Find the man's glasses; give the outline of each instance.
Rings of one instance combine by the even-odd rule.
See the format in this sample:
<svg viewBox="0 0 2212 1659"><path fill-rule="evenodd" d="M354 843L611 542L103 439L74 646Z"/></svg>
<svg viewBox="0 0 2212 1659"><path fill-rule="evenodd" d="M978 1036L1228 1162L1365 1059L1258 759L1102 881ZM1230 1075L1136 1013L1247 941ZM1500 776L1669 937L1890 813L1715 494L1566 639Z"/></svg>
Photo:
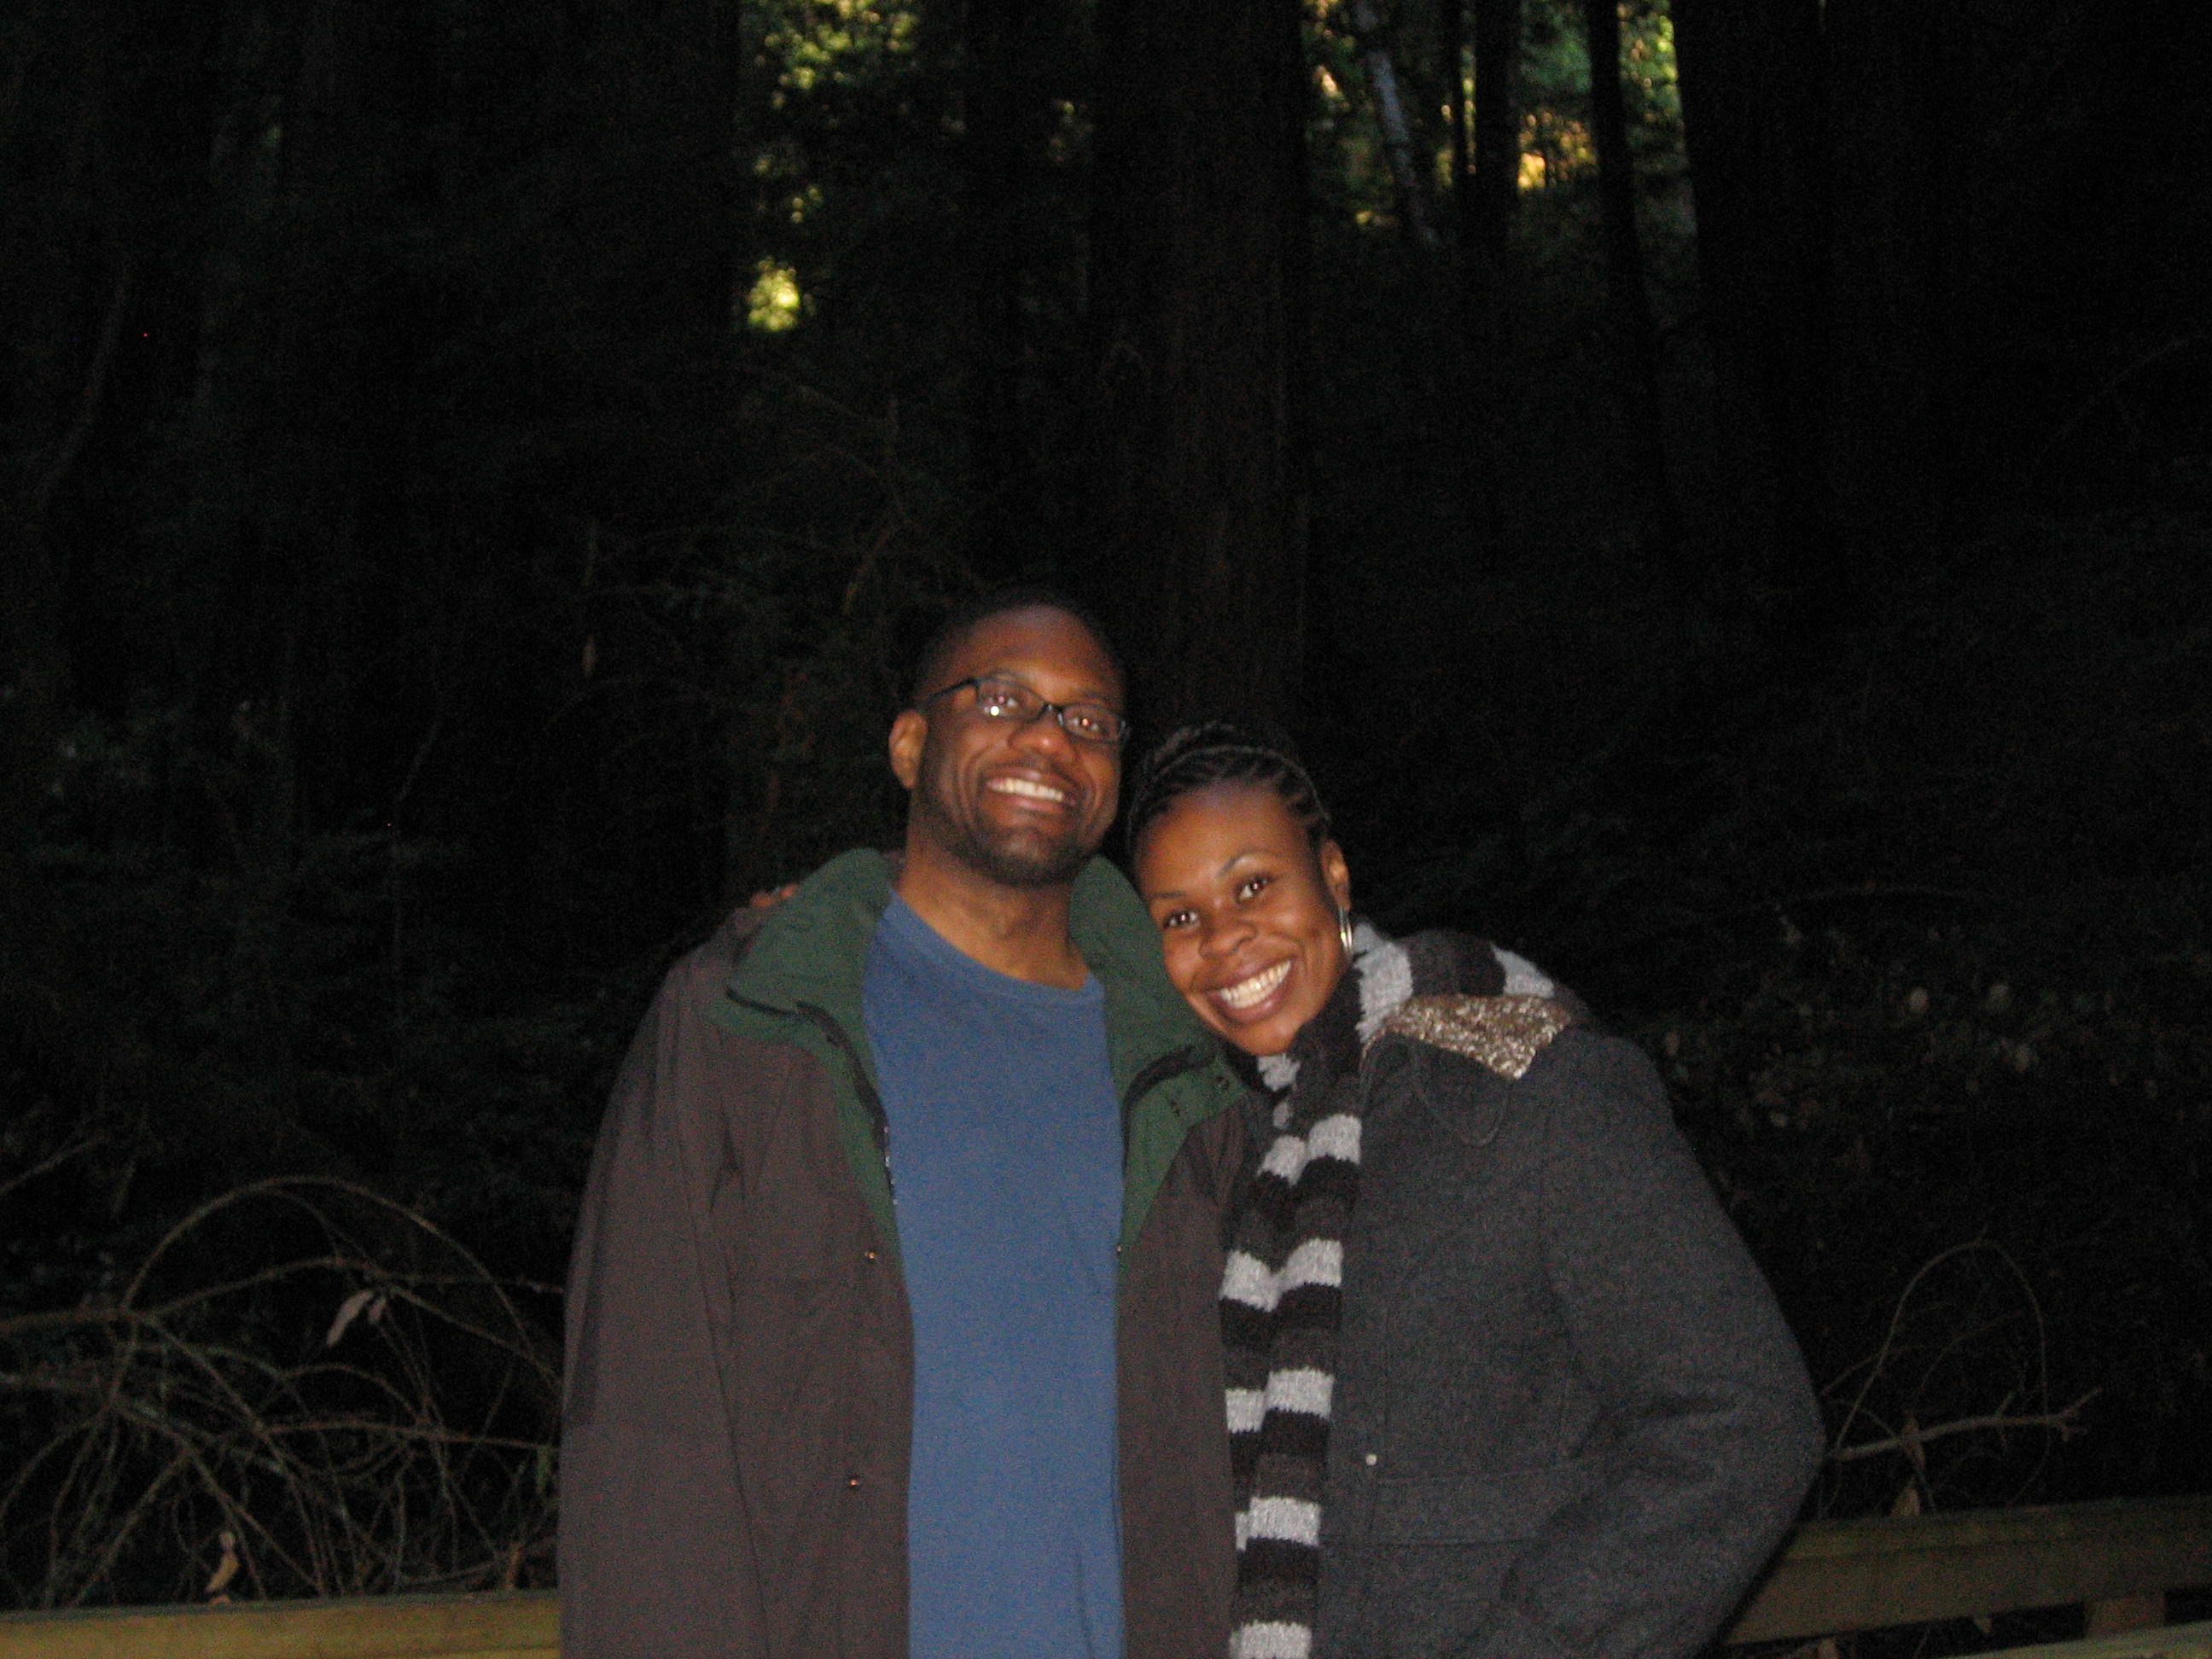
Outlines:
<svg viewBox="0 0 2212 1659"><path fill-rule="evenodd" d="M1117 711L1100 704L1083 702L1063 703L1049 702L1032 689L1012 680L991 677L972 677L951 684L917 700L917 708L960 690L974 688L974 709L987 719L1024 726L1049 712L1065 733L1075 740L1117 749L1127 738L1129 725Z"/></svg>

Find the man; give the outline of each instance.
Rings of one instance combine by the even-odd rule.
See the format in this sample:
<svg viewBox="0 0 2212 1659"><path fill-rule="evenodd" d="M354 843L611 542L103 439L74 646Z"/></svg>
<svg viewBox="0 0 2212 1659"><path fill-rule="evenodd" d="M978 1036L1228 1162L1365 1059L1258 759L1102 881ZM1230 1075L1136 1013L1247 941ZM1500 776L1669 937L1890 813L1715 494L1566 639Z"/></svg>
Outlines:
<svg viewBox="0 0 2212 1659"><path fill-rule="evenodd" d="M1237 1170L1239 1087L1162 972L1155 930L1121 877L1093 854L1116 811L1123 680L1097 630L1060 600L1024 592L973 606L933 641L889 739L891 767L911 796L902 860L862 850L833 860L773 911L744 910L671 975L632 1046L594 1157L571 1269L559 1567L568 1659L835 1655L888 1659L1212 1659L1224 1649L1234 1564L1217 1316L1221 1212Z"/></svg>

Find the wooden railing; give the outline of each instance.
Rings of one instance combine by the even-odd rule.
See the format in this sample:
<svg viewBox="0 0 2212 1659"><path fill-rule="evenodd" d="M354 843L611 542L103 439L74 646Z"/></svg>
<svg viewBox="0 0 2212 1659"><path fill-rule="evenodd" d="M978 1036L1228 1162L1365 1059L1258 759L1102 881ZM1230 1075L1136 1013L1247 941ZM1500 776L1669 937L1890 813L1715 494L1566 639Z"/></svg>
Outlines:
<svg viewBox="0 0 2212 1659"><path fill-rule="evenodd" d="M457 1595L374 1597L235 1604L211 1607L89 1609L65 1613L0 1615L0 1659L558 1659L558 1608L553 1591Z"/></svg>
<svg viewBox="0 0 2212 1659"><path fill-rule="evenodd" d="M2092 1636L2164 1624L2166 1591L2212 1586L2212 1496L1954 1513L1899 1519L1812 1522L1798 1528L1779 1562L1725 1639L1731 1644L1829 1635L1889 1626L2083 1603Z"/></svg>
<svg viewBox="0 0 2212 1659"><path fill-rule="evenodd" d="M2015 1652L2044 1659L2212 1659L2212 1624L2164 1627L2164 1596L2171 1590L2212 1587L2212 1497L1972 1512L1893 1520L1813 1522L1801 1528L1726 1639L1729 1644L1809 1639L1881 1626L2086 1603L2090 1639ZM558 1659L558 1607L551 1591L452 1596L398 1597L0 1615L0 1659Z"/></svg>

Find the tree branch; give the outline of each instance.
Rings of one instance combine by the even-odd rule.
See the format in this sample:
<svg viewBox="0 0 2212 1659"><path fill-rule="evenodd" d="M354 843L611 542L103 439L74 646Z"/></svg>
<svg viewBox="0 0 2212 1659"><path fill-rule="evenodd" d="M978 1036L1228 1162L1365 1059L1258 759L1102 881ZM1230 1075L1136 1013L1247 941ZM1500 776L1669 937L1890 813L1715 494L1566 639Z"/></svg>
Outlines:
<svg viewBox="0 0 2212 1659"><path fill-rule="evenodd" d="M1993 1430L2035 1428L2056 1431L2063 1439L2084 1431L2076 1416L2101 1390L2091 1389L2059 1411L2043 1414L2008 1415L2001 1413L1956 1419L1924 1429L1912 1429L1898 1435L1829 1452L1827 1462L1842 1463L1894 1451L1910 1451L1932 1441L1960 1433Z"/></svg>
<svg viewBox="0 0 2212 1659"><path fill-rule="evenodd" d="M62 1149L26 1170L0 1180L0 1198L31 1182L101 1144L102 1137L91 1136Z"/></svg>

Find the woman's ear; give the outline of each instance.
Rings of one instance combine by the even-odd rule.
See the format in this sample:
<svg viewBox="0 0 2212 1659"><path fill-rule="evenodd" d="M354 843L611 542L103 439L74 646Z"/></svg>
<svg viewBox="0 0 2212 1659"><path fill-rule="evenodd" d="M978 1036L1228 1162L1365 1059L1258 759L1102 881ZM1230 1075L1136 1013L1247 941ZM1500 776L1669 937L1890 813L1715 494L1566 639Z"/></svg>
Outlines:
<svg viewBox="0 0 2212 1659"><path fill-rule="evenodd" d="M904 788L912 792L918 779L921 756L927 732L927 718L915 708L902 710L895 719L889 735L888 753L891 770Z"/></svg>
<svg viewBox="0 0 2212 1659"><path fill-rule="evenodd" d="M1332 839L1323 842L1316 854L1324 884L1333 902L1339 909L1348 911L1351 908L1351 893L1348 870L1340 846Z"/></svg>

